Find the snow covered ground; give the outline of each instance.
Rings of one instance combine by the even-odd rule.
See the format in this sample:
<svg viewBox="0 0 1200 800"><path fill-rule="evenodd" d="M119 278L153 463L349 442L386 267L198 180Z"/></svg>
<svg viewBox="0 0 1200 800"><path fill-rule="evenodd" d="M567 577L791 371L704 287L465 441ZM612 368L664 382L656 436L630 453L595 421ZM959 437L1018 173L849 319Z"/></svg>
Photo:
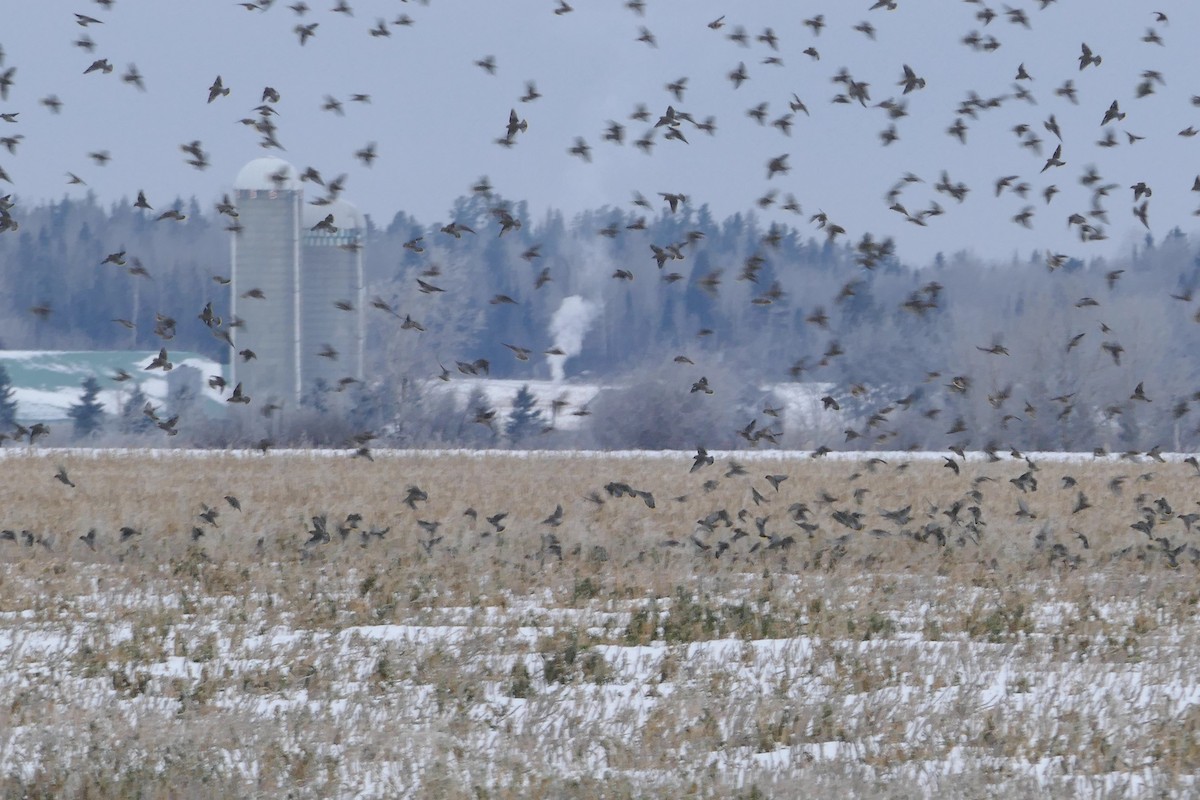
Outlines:
<svg viewBox="0 0 1200 800"><path fill-rule="evenodd" d="M1200 632L1194 558L1150 558L1123 516L1139 485L1191 507L1192 468L1169 464L1120 498L1104 489L1111 475L1127 473L1119 457L1035 453L1044 488L1026 498L1037 523L1013 522L1007 477L1028 469L1024 461L969 459L961 477L940 468L941 453L829 454L752 451L713 454L722 461L784 461L791 478L760 507L747 496L756 477L728 478L707 495L687 469L692 453L378 451L373 465L342 451L270 451L66 450L8 447L0 464L9 502L0 512L16 540L0 540L0 796L94 796L598 798L603 797L836 797L1189 796L1200 773ZM985 487L986 548L845 531L819 512L820 530L804 537L782 510L793 497L812 499L868 456L922 465L878 476L863 511L875 525L874 506L944 504L967 487ZM752 532L719 559L688 542L692 519L728 502L742 502L799 538L790 550L749 549ZM354 532L306 545L310 515L353 509L391 531L378 538ZM656 511L635 500L588 501L584 491L613 476L657 491ZM1093 533L1089 551L1066 530L1038 551L1034 533L1056 513ZM204 503L221 504L227 490L242 497L196 540L187 535ZM400 501L410 480L429 489L429 500L412 509ZM1071 516L1070 503L1081 488L1097 503L1090 516ZM1062 542L1083 561L1047 560L1051 542ZM568 507L560 528L539 522L558 500ZM1181 543L1193 535L1174 519L1159 529ZM501 508L508 512L503 537L483 520ZM66 465L78 488L53 480L57 464ZM91 548L76 535L93 524L102 532ZM852 540L843 558L821 559L840 540ZM1080 484L1057 489L1064 461ZM115 527L128 521L143 529L126 540Z"/></svg>
<svg viewBox="0 0 1200 800"><path fill-rule="evenodd" d="M541 450L519 449L414 449L378 448L370 450L373 457L388 459L424 458L527 459L559 460L600 459L691 461L696 451L668 450ZM824 454L803 450L756 449L752 450L709 450L715 459L745 462L801 462L817 458L852 463L880 459L889 464L900 464L910 461L941 461L947 457L947 451L834 451ZM166 446L159 448L117 448L41 447L31 448L11 446L0 448L0 456L24 457L32 452L100 458L105 457L174 459L242 457L265 457L258 449L185 449ZM1123 462L1146 463L1152 460L1145 456L1114 453L1098 456L1090 452L1048 451L1030 451L1020 454L1034 462L1096 464ZM274 448L269 451L272 458L289 457L304 459L345 458L355 455L355 449L331 448ZM977 464L987 462L989 457L985 453L967 451L962 462ZM1160 453L1164 463L1180 463L1195 453ZM1012 455L1000 453L1001 460L1012 460Z"/></svg>
<svg viewBox="0 0 1200 800"><path fill-rule="evenodd" d="M985 620L980 631L938 631L945 603L989 605L996 591L895 582L905 601L877 608L814 606L831 589L821 577L781 578L796 607L773 610L746 598L752 582L710 596L703 580L696 594L623 602L589 600L566 606L550 592L525 597L481 594L471 606L400 600L395 621L368 622L380 599L357 570L312 584L313 608L291 607L272 591L168 591L169 581L150 578L139 588L114 584L88 566L74 580L91 590L29 596L0 612L0 774L27 788L59 775L65 790L100 773L152 785L155 775L202 781L224 796L460 797L486 786L483 796L601 797L606 796L789 796L1137 796L1193 790L1200 702L1198 625L1172 608L1138 623L1147 608L1135 598L1056 599L1053 584L1023 587L1045 599L1023 619ZM684 636L669 621L699 614L715 616L708 635ZM755 626L811 629L811 635L755 636ZM772 614L800 615L773 623Z"/></svg>

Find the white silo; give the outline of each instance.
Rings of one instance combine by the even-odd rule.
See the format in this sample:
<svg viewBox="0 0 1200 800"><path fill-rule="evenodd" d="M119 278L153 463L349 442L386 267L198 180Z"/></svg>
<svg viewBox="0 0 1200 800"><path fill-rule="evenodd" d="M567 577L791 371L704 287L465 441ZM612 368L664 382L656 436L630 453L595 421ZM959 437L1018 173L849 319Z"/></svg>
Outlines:
<svg viewBox="0 0 1200 800"><path fill-rule="evenodd" d="M247 361L236 352L230 356L232 382L242 382L244 391L255 402L279 402L298 405L302 387L300 348L301 334L301 221L302 193L295 169L283 159L266 157L253 160L240 170L234 182L235 200L241 230L232 237L232 314L244 322L233 333L236 351L251 350L255 357Z"/></svg>
<svg viewBox="0 0 1200 800"><path fill-rule="evenodd" d="M262 158L249 162L238 174L234 184L239 227L232 244L232 315L240 318L243 324L232 332L236 351L231 357L232 383L243 382L243 391L257 403L276 403L294 409L321 382L334 389L343 378L362 379L364 372L364 290L362 248L366 225L354 205L338 199L319 205L305 204L295 168L280 158ZM238 354L247 349L255 355L250 361Z"/></svg>
<svg viewBox="0 0 1200 800"><path fill-rule="evenodd" d="M364 294L362 251L365 227L362 217L353 205L343 200L334 200L322 205L305 205L302 214L303 231L301 236L300 371L303 382L302 395L314 389L318 381L333 389L344 378L363 378Z"/></svg>

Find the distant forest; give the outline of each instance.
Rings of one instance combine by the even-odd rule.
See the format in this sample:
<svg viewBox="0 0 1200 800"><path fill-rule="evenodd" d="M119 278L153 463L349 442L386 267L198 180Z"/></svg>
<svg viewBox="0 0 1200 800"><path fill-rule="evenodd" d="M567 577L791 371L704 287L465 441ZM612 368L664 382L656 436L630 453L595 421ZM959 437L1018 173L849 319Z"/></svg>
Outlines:
<svg viewBox="0 0 1200 800"><path fill-rule="evenodd" d="M597 397L587 433L558 445L714 447L783 445L843 449L964 448L1190 450L1200 441L1199 308L1192 295L1200 279L1198 246L1179 230L1145 240L1120 259L1082 260L1039 251L1017 260L965 253L939 254L931 264L905 264L886 241L830 235L805 215L793 226L763 226L752 213L715 220L706 206L601 208L567 219L555 212L533 220L524 204L480 191L458 199L444 221L418 221L400 212L383 228L368 218L365 241L368 373L364 392L375 398L370 423L410 444L464 440L460 428L417 425L409 398L443 370L484 359L492 378L543 379L552 375L544 352L557 346L570 354L565 375L623 388ZM229 220L180 199L181 222L123 203L106 208L90 198L19 208L19 229L0 234L0 349L188 349L227 362L231 351L196 317L208 301L219 315L230 306L230 289L213 280L229 272ZM764 387L787 382L829 382L828 422L774 437ZM688 409L645 429L646 402ZM156 335L156 314L177 320L173 340ZM125 265L104 264L107 255L123 251ZM692 388L704 376L713 394ZM442 231L450 221L460 226L458 236Z"/></svg>

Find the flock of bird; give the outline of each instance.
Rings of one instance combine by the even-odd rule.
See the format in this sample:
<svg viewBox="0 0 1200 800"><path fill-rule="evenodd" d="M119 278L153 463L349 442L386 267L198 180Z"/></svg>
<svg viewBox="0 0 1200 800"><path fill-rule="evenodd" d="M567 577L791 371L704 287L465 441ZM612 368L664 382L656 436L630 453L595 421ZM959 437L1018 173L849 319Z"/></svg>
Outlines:
<svg viewBox="0 0 1200 800"><path fill-rule="evenodd" d="M985 126L998 109L1016 103L1029 104L1032 118L1011 128L1019 147L1040 155L1045 147L1055 147L1037 174L1051 178L1067 166L1071 150L1055 113L1036 113L1035 106L1051 98L1078 106L1080 92L1071 76L1054 89L1052 98L1034 89L1048 78L1032 74L1024 62L1012 66L1010 91L988 97L971 92L949 110L952 120L945 133L965 145L973 128ZM717 134L716 116L684 110L681 105L694 89L688 75L664 83L670 102L664 106L652 100L637 103L627 122L607 120L600 139L619 146L629 141L648 154L658 145L688 146L694 133ZM878 136L885 147L899 141L911 99L929 87L928 79L906 62L897 66L897 97L873 98L873 85L843 66L832 75L833 103L883 110L888 123ZM802 38L800 54L812 61L822 60L818 45L828 25L824 13L806 17L798 12L786 35L768 26L755 35L723 15L706 23L713 36L745 49L762 48L761 67L795 69L784 60L789 38ZM902 195L920 181L957 203L964 202L971 188L942 171L937 181L907 174L886 193L886 207L909 223L924 227L946 212L935 197L918 209ZM1088 166L1078 179L1091 193L1091 207L1062 214L1083 242L1107 239L1110 213L1102 202L1120 188ZM283 150L278 124L280 92L267 85L251 115L237 120L260 135L259 145L269 150ZM804 100L795 92L783 101L789 111L776 116L769 112L772 98L757 103L745 113L787 137L814 113L815 99ZM498 128L504 132L494 142L508 148L517 146L530 121L518 110L544 97L535 80L530 80ZM978 0L966 0L985 32L1001 19L1028 30L1038 21L1035 11L1005 6L1001 13ZM1123 144L1111 126L1125 121L1127 113L1116 98L1096 110L1104 148ZM106 18L75 12L73 21L84 29L74 44L93 56L101 45L92 34L106 24ZM867 18L853 27L870 44L881 34L871 14L904 15L898 2L867 4ZM317 12L299 1L288 6L298 19L293 28L300 46L319 34L324 20L304 21ZM1005 192L1026 200L1036 189L1020 174L997 176L993 187L997 197ZM1149 24L1139 42L1152 48L1165 46L1163 32L1171 22L1165 12L1147 12ZM1144 69L1136 82L1134 100L1146 99L1161 89L1167 79L1160 69ZM419 22L406 12L390 20L380 18L368 31L372 37L390 37L394 30L414 28ZM963 47L999 54L1002 42L995 34L973 30L960 39ZM1151 187L1144 181L1135 182L1132 215L1148 228ZM187 164L201 171L211 166L210 156L198 139L179 145ZM1077 59L1079 73L1104 70L1103 55L1082 42ZM742 59L726 76L734 92L754 83L755 70ZM371 103L371 94L358 92L345 101L327 93L319 108L341 116L345 102ZM232 89L218 74L204 92L205 103L228 102ZM779 191L770 186L758 204L765 209L775 205L801 213L794 196L780 201ZM790 174L789 152L767 159L766 180ZM6 100L18 77L18 67L0 65L0 99ZM139 91L147 91L146 76L132 63L117 77ZM80 73L108 76L117 70L108 57L92 58ZM832 238L848 231L819 211L807 216ZM588 162L596 150L581 134L564 150ZM1031 201L1012 216L1012 222L1030 228L1038 210ZM485 75L495 75L499 68L497 56L487 54L473 62ZM375 141L355 152L356 158L369 168L379 156ZM19 223L8 199L0 208L0 231ZM1048 210L1060 187L1053 181L1036 188ZM658 193L674 212L689 195L671 191ZM274 12L275 1L239 3L251 13ZM658 37L642 24L635 40L657 49ZM61 114L62 102L55 93L39 100L52 114ZM10 154L15 154L24 137L18 132L0 139ZM327 12L352 19L354 8L341 1ZM106 149L88 153L92 161L103 167L112 157ZM633 15L645 16L647 3L637 0L624 4ZM1126 129L1122 135L1130 147L1148 136ZM302 177L323 186L319 170L308 168ZM6 111L0 120L20 124L20 111ZM634 122L649 126L639 138L628 130ZM564 3L553 10L562 17L576 10ZM1037 11L1047 11L1058 0L1038 1ZM330 184L329 197L338 196L344 181ZM1178 131L1182 138L1196 135L1195 126ZM69 183L85 183L75 172L68 172ZM172 208L157 219L180 219ZM117 2L99 4L112 13ZM12 181L0 171L0 181Z"/></svg>
<svg viewBox="0 0 1200 800"><path fill-rule="evenodd" d="M508 533L523 558L610 560L615 542L586 533L599 523L608 530L611 504L634 502L657 534L642 538L631 559L641 561L651 549L670 550L728 563L776 556L808 566L830 567L853 549L855 541L894 541L937 550L977 550L984 542L1000 543L1027 563L1071 568L1135 558L1177 568L1185 561L1200 565L1200 548L1191 538L1200 513L1179 507L1192 500L1154 490L1158 475L1139 454L1128 454L1129 472L1115 469L1104 475L1076 474L1065 465L1056 465L1048 478L1037 458L1014 450L964 474L958 458L942 459L952 476L944 482L929 481L930 461L920 486L896 495L880 493L868 477L907 473L917 462L879 456L848 464L852 471L841 477L827 474L840 488L813 490L810 475L797 479L787 472L768 472L758 477L735 458L718 467L715 455L699 447L685 478L689 491L662 499L651 489L619 479L605 481L564 505L559 501L544 517L526 503L503 510L463 507L462 487L440 486L441 498L413 483L397 496L399 508L367 523L362 512L312 514L300 532L283 534L278 542L304 560L329 557L326 547L377 547L397 525L401 549L410 545L409 535L426 557L453 556L465 551L505 548ZM81 548L123 561L146 548L141 543L148 532L158 544L171 542L161 522L123 524L109 535L91 527L73 542L52 531L0 529L0 541L55 553ZM239 497L229 492L214 506L202 501L189 521L169 527L184 530L190 543L200 548L208 535L225 527L241 536L243 504ZM664 505L708 509L691 524L653 518ZM51 477L71 495L80 489L76 479L61 464ZM1182 459L1191 469L1188 480L1200 480L1200 460L1192 456ZM268 535L259 535L253 549L260 559L268 553ZM1128 521L1100 518L1123 507L1130 509ZM1104 491L1110 496L1094 503L1087 492ZM434 505L458 517L428 514ZM1157 450L1147 455L1150 462L1165 462ZM1126 489L1136 484L1141 490L1127 499ZM1089 554L1098 535L1105 544ZM564 523L571 533L559 535Z"/></svg>
<svg viewBox="0 0 1200 800"><path fill-rule="evenodd" d="M1106 240L1112 227L1108 202L1124 192L1130 196L1128 217L1149 231L1154 187L1141 179L1126 187L1107 179L1096 166L1083 166L1074 175L1066 168L1078 165L1072 150L1081 146L1078 136L1069 138L1050 103L1079 105L1081 92L1075 82L1110 68L1105 54L1081 41L1071 76L1035 75L1018 56L1009 68L1009 90L991 97L972 93L949 109L945 146L967 145L977 129L986 128L998 109L1024 103L1030 119L1010 129L1016 146L1034 155L1029 172L999 175L990 189L996 197L1014 195L1023 203L1010 222L1031 230L1036 216L1050 214L1062 182L1073 179L1086 190L1088 206L1063 212L1060 218L1082 244ZM747 50L725 74L730 92L744 92L754 85L758 69L792 69L787 61L794 52L811 64L820 62L825 15L797 11L786 27L753 33L724 15L704 22L717 55L723 46ZM600 126L602 146L623 146L628 142L648 155L657 147L696 148L696 136L717 136L717 115L685 107L695 87L687 75L666 81L660 96L638 102L626 121L609 120ZM807 221L831 241L850 240L864 271L873 270L897 255L894 238L856 229L855 219L835 219L820 209L806 214L795 194L777 187L793 173L795 151L771 155L764 164L765 193L753 203L764 211L777 207ZM748 508L717 510L698 521L698 531L687 540L698 552L719 557L744 538L765 549L788 549L795 541L793 530L813 534L819 527L813 508L798 500L787 508L788 532L770 527L769 518ZM826 103L884 114L887 124L879 133L879 145L886 148L901 140L910 102L933 87L935 80L910 63L896 64L893 95L885 98L856 68L840 67L830 77L833 94ZM901 176L883 195L886 208L914 227L925 228L949 213L941 203L963 205L975 190L943 169L925 177L910 173ZM869 530L878 535L905 534L921 541L977 540L986 522L981 516L982 492L978 485L946 508L935 507L923 523L910 506L881 513L897 530ZM1035 8L992 8L980 0L969 0L979 27L960 38L962 47L988 54L1003 52L1000 24L1029 29L1038 23L1038 14L1058 4L1058 0L1037 0ZM817 115L817 89L807 80L804 99L798 92L757 102L745 114L757 124L789 139ZM64 23L79 26L75 45L85 54L79 73L88 80L102 80L118 71L108 57L101 56L105 13L114 12L119 0L95 0L104 13L64 15ZM531 79L502 118L484 122L492 142L503 149L519 148L538 123L535 105L544 95ZM284 151L279 91L268 85L252 93L257 106L235 123L253 131L264 151ZM1099 147L1156 147L1149 134L1129 128L1118 129L1130 115L1130 101L1116 98L1095 107ZM1195 514L1176 515L1165 498L1150 504L1139 498L1139 520L1130 526L1142 531L1174 561L1183 551L1167 537L1154 537L1158 527L1178 518L1190 530ZM364 545L388 532L389 527L361 527L361 516L333 524L324 515L314 515L304 546L311 549L357 532ZM651 242L645 257L669 284L683 278L667 266L692 256L703 238L689 234L681 241ZM854 26L866 49L882 34L880 17L904 14L903 0L863 2L866 19ZM296 17L292 28L299 48L321 36L325 19L303 1L286 6ZM663 186L653 202L635 190L635 205L673 215L699 200L689 192ZM866 514L855 506L836 507L840 500L827 494L814 506L830 508L829 520L851 532L867 531ZM328 206L346 190L346 174L328 180L316 166L308 166L299 179L325 192L310 202ZM640 499L651 510L657 505L651 492L617 481L603 486L586 499L598 505L624 497ZM246 95L244 87L232 86L219 75L196 89L194 103L221 104ZM1145 34L1131 39L1129 47L1161 48L1170 23L1167 13L1147 10ZM197 298L200 322L235 349L230 331L239 324L233 317L223 323L210 298ZM12 157L23 145L21 109L3 109L0 127L14 126L11 133L1 130L0 145ZM756 283L758 271L778 243L780 234L775 227L743 268L741 278ZM933 281L910 297L903 307L919 316L936 306L942 287ZM372 38L387 38L400 29L418 26L420 21L406 13L378 21L367 31ZM211 155L199 139L178 145L185 164L202 172L212 165ZM0 196L0 234L19 231L21 214L15 194ZM1136 81L1132 103L1153 96L1167 80L1159 70L1145 69ZM949 396L978 391L971 375L948 373L931 373L927 380L947 379L943 386ZM590 163L600 161L598 148L581 134L563 146L568 156ZM491 210L498 237L521 228L522 222L508 204ZM776 438L779 432L756 418L738 433L752 446ZM561 504L542 521L548 550L561 557L561 544L553 530L565 520ZM0 50L0 101L6 102L21 76L17 65L7 65ZM896 398L871 411L867 429L883 424L894 410L912 405L912 398ZM345 114L345 103L372 103L371 95L358 92L345 101L326 94L320 109L331 114ZM1014 453L1028 468L1011 483L1023 493L1037 491L1036 464ZM242 231L236 206L226 195L216 207L234 237ZM423 332L422 325L378 296L372 306L401 320L403 329ZM788 476L766 475L770 491L754 488L751 497L755 507L768 503ZM136 90L145 91L151 78L131 64L116 77ZM453 239L483 234L460 219L440 226L440 234ZM1112 330L1103 325L1104 340L1099 346L1119 368L1123 349ZM648 48L659 48L658 36L636 20L631 26L631 39ZM463 375L487 373L488 361L465 354L455 363ZM177 432L178 416L163 417L149 404L144 413L169 436ZM428 536L421 545L432 552L442 521L420 519L416 523ZM497 74L499 58L486 54L474 61L482 80ZM380 157L376 141L353 153L363 167L372 167ZM706 395L724 390L703 376L690 376L691 392ZM238 3L252 14L276 13L275 0ZM957 475L966 456L966 439L944 462ZM828 331L830 319L819 304L807 317L807 323ZM176 321L160 313L156 330L164 341L173 337ZM1003 390L988 398L998 412L1020 418L1006 406L1011 397ZM355 455L370 459L372 434L364 433L353 443ZM106 257L104 264L140 266L136 257L121 251ZM427 271L416 281L420 294L442 292L430 279L437 271ZM170 370L170 357L165 345L145 369ZM713 468L713 457L701 446L692 467L697 472ZM1009 354L1002 340L981 344L978 350L1000 358ZM505 512L483 515L492 534L505 530ZM862 279L849 281L829 303L835 306L853 295ZM54 93L39 100L49 114L61 114L63 101ZM155 220L168 224L186 219L178 207L160 211ZM1143 381L1129 381L1136 384L1127 402L1151 402ZM228 403L250 404L252 400L239 384L228 391ZM403 502L412 510L429 498L414 485ZM646 15L647 0L629 0L623 4L635 19ZM316 231L336 232L339 222L331 212L312 227ZM1050 251L1045 258L1051 272L1068 262L1068 254ZM546 10L561 18L577 11L564 0L558 0ZM205 504L197 518L206 525L217 525L218 510ZM4 530L2 538L34 544L37 534ZM782 291L774 286L753 301L766 305L782 299ZM339 0L327 13L352 17L354 10L348 0ZM528 361L533 349L519 344L505 344L519 361ZM1073 393L1063 392L1053 413L1070 414ZM707 291L716 292L721 276L710 274L696 280ZM109 151L99 150L87 154L98 169L112 159ZM46 430L16 430L11 438L32 442ZM493 188L485 176L472 189L478 195L493 197ZM151 214L157 211L141 189L135 207ZM834 338L821 364L843 355ZM423 253L423 235L404 244L407 251ZM94 550L98 535L93 529L79 539ZM140 535L138 530L124 526L119 534L123 542ZM798 361L791 373L796 378L815 366ZM62 468L53 477L71 489L74 483ZM730 536L711 542L703 536L728 528ZM609 238L624 235L626 231L616 227L596 232ZM825 409L839 411L838 397L825 396ZM1068 352L1077 347L1085 334L1080 332L1065 344ZM522 255L531 262L540 257L536 243ZM538 289L551 279L548 267L535 279ZM1024 519L1034 515L1022 500L1016 515ZM514 304L512 297L497 294L492 305ZM45 318L52 310L47 303L30 311ZM482 409L475 420L490 427L493 420ZM621 268L612 277L631 281L633 272ZM1176 133L1188 139L1199 132L1192 125ZM1121 278L1122 269L1107 274L1110 288ZM993 458L1001 446L990 442L982 447ZM67 184L85 183L75 172L67 172ZM1034 416L1039 410L1026 401L1021 414ZM1097 301L1083 297L1074 306L1084 309ZM780 103L789 110L776 116L770 104ZM1077 513L1089 507L1080 490ZM13 180L0 164L0 183ZM204 535L204 527L192 526L194 540ZM249 347L238 352L244 360L255 356ZM224 499L236 510L239 502L231 495ZM438 377L448 381L452 374L444 367ZM1145 454L1152 459L1162 457L1157 448ZM273 444L268 438L258 444L265 451ZM225 286L229 279L217 275L213 281ZM734 464L725 477L741 475ZM1200 193L1199 175L1190 188ZM922 186L932 191L914 199ZM228 390L218 378L213 389ZM800 43L788 53L789 39ZM824 446L813 453L818 456L830 451ZM1177 299L1191 303L1190 292ZM479 513L467 509L473 522ZM254 299L253 288L242 297ZM685 355L675 363L690 364ZM1200 95L1191 102L1200 107Z"/></svg>

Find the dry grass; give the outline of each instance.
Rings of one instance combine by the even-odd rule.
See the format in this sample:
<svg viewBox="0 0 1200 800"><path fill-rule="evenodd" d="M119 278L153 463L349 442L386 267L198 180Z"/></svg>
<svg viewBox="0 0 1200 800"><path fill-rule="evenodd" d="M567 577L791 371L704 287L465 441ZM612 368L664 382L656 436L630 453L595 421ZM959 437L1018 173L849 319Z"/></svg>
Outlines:
<svg viewBox="0 0 1200 800"><path fill-rule="evenodd" d="M1125 461L1037 462L1037 490L1023 492L1010 481L1031 469L1026 461L966 462L956 476L938 460L884 463L747 455L745 476L727 476L728 458L690 474L691 457L377 453L375 462L325 454L34 453L5 457L0 525L18 539L0 543L0 773L5 795L98 797L264 796L580 797L870 795L1004 796L1047 792L1128 795L1189 790L1200 761L1196 547L1180 516L1195 509L1196 470L1187 465ZM612 481L653 493L655 506L604 491ZM304 546L317 514L328 515L331 542ZM733 521L708 533L695 522L722 508ZM429 494L413 510L402 503L410 485ZM363 520L343 538L335 529L352 512ZM910 505L912 520L901 524L881 514ZM215 528L197 517L205 505L221 510ZM811 509L803 529L788 509L798 502ZM541 522L561 503L564 523L555 529ZM1150 536L1128 527L1148 516L1155 518ZM860 513L856 531L832 517ZM95 552L76 538L96 528ZM507 511L500 533L484 519ZM61 464L77 488L52 478ZM1081 490L1093 506L1072 514ZM788 475L776 492L765 475ZM121 543L122 525L143 532ZM441 523L432 537L416 520ZM957 524L944 512L961 500Z"/></svg>

